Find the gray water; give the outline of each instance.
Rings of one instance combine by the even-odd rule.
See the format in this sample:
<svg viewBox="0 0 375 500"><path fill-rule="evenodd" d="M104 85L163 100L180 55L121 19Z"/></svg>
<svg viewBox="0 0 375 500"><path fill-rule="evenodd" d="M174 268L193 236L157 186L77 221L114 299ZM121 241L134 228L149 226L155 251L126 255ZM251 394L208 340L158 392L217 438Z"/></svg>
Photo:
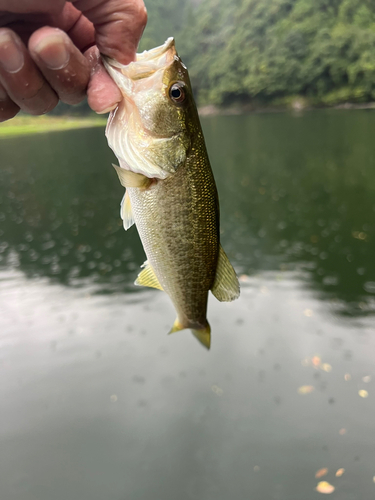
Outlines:
<svg viewBox="0 0 375 500"><path fill-rule="evenodd" d="M343 500L367 500L375 495L375 333L374 324L375 302L375 113L366 111L317 111L298 116L279 114L204 118L203 126L220 196L222 243L241 279L241 299L228 305L210 298L208 316L212 329L212 349L207 353L188 331L166 336L176 316L165 293L132 285L145 256L135 228L124 233L118 207L124 191L110 165L114 160L100 128L0 140L0 498L6 500L248 500L311 500L321 496L315 489L319 481L327 481L336 488L331 497ZM326 476L315 478L317 470L329 468ZM340 478L334 475L340 467L346 470Z"/></svg>

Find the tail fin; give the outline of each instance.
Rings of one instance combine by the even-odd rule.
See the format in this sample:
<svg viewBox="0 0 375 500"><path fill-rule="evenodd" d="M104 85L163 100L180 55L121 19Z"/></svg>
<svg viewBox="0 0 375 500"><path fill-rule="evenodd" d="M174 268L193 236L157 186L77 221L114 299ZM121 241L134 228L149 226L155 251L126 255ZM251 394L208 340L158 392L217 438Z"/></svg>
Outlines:
<svg viewBox="0 0 375 500"><path fill-rule="evenodd" d="M180 331L186 328L188 328L187 327L181 324L178 318L177 317L171 329L168 333L169 334L176 333L174 332Z"/></svg>
<svg viewBox="0 0 375 500"><path fill-rule="evenodd" d="M202 344L208 349L210 349L211 335L211 330L210 326L208 322L206 322L206 325L201 328L190 328L192 333L198 340ZM170 334L185 329L190 327L188 326L183 326L177 318L174 323L169 333Z"/></svg>
<svg viewBox="0 0 375 500"><path fill-rule="evenodd" d="M211 330L210 326L207 321L206 326L201 329L191 329L192 334L198 339L200 343L204 345L207 349L210 349L211 337Z"/></svg>

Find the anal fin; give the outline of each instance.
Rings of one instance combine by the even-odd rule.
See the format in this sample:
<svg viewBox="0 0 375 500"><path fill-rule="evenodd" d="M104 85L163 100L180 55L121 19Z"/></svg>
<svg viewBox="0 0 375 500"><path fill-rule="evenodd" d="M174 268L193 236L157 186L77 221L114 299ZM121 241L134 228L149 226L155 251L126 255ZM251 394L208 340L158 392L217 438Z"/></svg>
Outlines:
<svg viewBox="0 0 375 500"><path fill-rule="evenodd" d="M220 301L232 301L238 298L240 294L240 288L237 276L226 254L220 245L215 279L211 290L214 296Z"/></svg>
<svg viewBox="0 0 375 500"><path fill-rule="evenodd" d="M163 290L162 286L160 285L159 281L154 272L154 271L148 261L145 261L145 262L142 267L144 268L140 273L137 278L135 282L136 285L144 286L149 287L155 288L161 290Z"/></svg>

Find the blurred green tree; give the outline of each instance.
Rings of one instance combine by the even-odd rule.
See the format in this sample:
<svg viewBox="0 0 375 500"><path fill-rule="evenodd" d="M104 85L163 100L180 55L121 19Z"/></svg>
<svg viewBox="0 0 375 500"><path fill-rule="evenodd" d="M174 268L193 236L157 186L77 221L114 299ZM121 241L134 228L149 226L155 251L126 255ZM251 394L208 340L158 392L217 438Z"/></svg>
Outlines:
<svg viewBox="0 0 375 500"><path fill-rule="evenodd" d="M345 102L363 103L375 100L375 3L370 0L189 0L185 2L178 0L146 0L149 20L139 48L140 51L160 45L170 36L174 35L179 53L188 67L198 104L208 104L225 105L250 103L267 104L288 104L297 98L313 105L333 105ZM88 106L84 103L74 110L78 115L87 112ZM64 113L67 106L60 105L56 112Z"/></svg>
<svg viewBox="0 0 375 500"><path fill-rule="evenodd" d="M211 103L226 105L235 102L286 102L296 96L304 97L312 104L335 104L348 101L363 102L375 99L375 4L369 0L207 0L180 4L178 0L156 0L148 5L149 15L149 24L143 39L142 49L160 44L168 36L174 35L177 40L179 52L188 65L199 103Z"/></svg>

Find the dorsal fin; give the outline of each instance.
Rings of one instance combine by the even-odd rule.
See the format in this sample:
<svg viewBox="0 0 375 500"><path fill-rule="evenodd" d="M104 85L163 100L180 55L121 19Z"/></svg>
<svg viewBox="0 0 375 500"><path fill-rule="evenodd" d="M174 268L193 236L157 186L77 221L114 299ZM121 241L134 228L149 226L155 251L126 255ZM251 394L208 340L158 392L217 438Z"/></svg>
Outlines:
<svg viewBox="0 0 375 500"><path fill-rule="evenodd" d="M140 273L137 278L135 282L136 285L145 286L155 288L162 290L163 290L162 286L160 285L159 281L154 272L154 271L148 261L144 261L146 262L141 266L144 268Z"/></svg>
<svg viewBox="0 0 375 500"><path fill-rule="evenodd" d="M226 254L220 245L215 279L211 290L214 296L220 301L232 301L238 298L240 294L240 288L237 276Z"/></svg>
<svg viewBox="0 0 375 500"><path fill-rule="evenodd" d="M121 202L120 215L123 221L123 225L125 230L128 230L134 223L134 218L133 216L131 204L128 192L126 191Z"/></svg>

